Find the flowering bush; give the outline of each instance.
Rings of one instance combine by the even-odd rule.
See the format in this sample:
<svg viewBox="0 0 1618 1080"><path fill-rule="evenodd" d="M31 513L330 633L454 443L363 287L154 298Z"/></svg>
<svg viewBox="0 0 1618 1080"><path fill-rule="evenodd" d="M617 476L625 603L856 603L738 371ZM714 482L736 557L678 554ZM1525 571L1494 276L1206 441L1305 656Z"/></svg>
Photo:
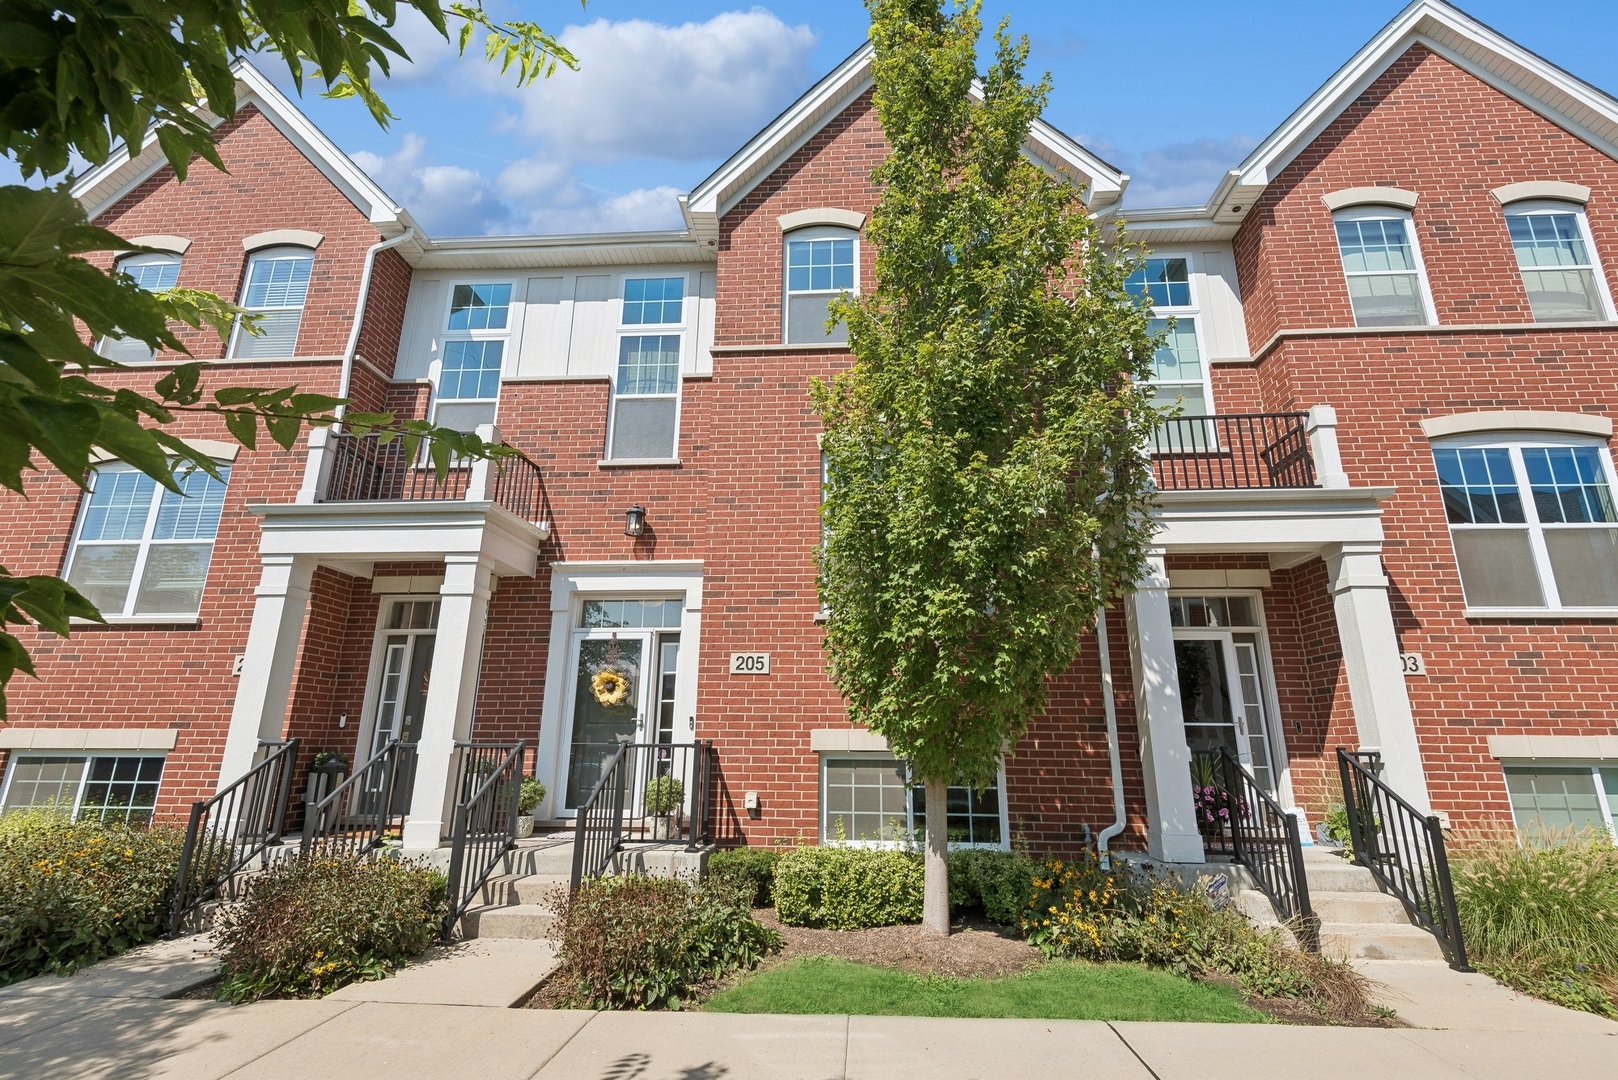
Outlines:
<svg viewBox="0 0 1618 1080"><path fill-rule="evenodd" d="M1222 784L1207 783L1193 785L1193 805L1200 833L1205 836L1219 835L1231 824L1232 816L1245 817L1248 812L1246 805L1241 799L1230 792Z"/></svg>
<svg viewBox="0 0 1618 1080"><path fill-rule="evenodd" d="M363 860L311 857L293 858L250 880L243 901L221 912L218 929L224 977L218 996L234 1003L279 997L320 997L351 982L385 978L407 960L423 951L437 936L445 910L446 881L443 875L421 864L382 858Z"/></svg>
<svg viewBox="0 0 1618 1080"><path fill-rule="evenodd" d="M165 927L184 835L169 828L132 828L87 818L75 823L57 812L13 812L0 817L0 987L45 972L65 974L158 936Z"/></svg>

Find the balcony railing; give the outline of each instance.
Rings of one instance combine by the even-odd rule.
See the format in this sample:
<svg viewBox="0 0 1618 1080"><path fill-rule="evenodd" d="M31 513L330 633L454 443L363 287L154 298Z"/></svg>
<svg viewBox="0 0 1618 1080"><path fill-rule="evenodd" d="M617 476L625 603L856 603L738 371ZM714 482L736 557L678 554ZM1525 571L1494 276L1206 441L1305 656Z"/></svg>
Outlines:
<svg viewBox="0 0 1618 1080"><path fill-rule="evenodd" d="M1318 486L1307 426L1308 412L1248 413L1205 416L1183 416L1165 420L1153 433L1153 470L1159 490L1278 489L1312 488Z"/></svg>
<svg viewBox="0 0 1618 1080"><path fill-rule="evenodd" d="M449 500L488 499L526 520L536 520L540 515L542 492L538 465L520 452L486 462L457 462L440 478L426 454L419 448L408 454L402 437L383 442L380 436L329 432L324 445L331 466L320 501L329 503L413 500ZM486 476L478 475L486 464Z"/></svg>

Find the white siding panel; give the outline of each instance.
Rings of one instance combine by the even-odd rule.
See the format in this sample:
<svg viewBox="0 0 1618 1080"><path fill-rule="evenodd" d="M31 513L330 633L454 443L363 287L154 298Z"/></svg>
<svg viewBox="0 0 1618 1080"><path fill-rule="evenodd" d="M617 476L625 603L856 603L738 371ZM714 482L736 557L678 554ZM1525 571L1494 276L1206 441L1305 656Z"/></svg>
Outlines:
<svg viewBox="0 0 1618 1080"><path fill-rule="evenodd" d="M558 275L527 278L521 346L515 370L517 376L559 377L567 374L573 302L567 278Z"/></svg>
<svg viewBox="0 0 1618 1080"><path fill-rule="evenodd" d="M711 349L715 339L716 291L716 272L705 271L699 274L695 361L690 370L699 375L711 375L713 368Z"/></svg>
<svg viewBox="0 0 1618 1080"><path fill-rule="evenodd" d="M566 374L572 377L609 377L613 374L615 358L613 354L617 307L611 300L613 275L580 275L576 278Z"/></svg>
<svg viewBox="0 0 1618 1080"><path fill-rule="evenodd" d="M394 379L404 381L427 377L430 363L436 358L438 325L445 303L445 283L442 279L417 276L413 279L408 298L400 347Z"/></svg>
<svg viewBox="0 0 1618 1080"><path fill-rule="evenodd" d="M1210 361L1249 356L1249 346L1233 257L1229 249L1199 251L1196 263L1199 280L1194 285L1200 297L1205 320L1204 339Z"/></svg>

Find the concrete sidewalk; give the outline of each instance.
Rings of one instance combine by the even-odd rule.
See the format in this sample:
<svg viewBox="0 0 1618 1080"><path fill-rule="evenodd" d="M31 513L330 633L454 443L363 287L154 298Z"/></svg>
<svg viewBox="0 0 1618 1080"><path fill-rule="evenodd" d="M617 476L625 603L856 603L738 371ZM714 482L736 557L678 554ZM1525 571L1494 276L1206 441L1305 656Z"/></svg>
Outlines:
<svg viewBox="0 0 1618 1080"><path fill-rule="evenodd" d="M480 1080L775 1080L844 1078L954 1080L1060 1074L1107 1080L1374 1080L1384 1077L1489 1080L1618 1080L1618 1024L1517 996L1480 976L1459 975L1435 964L1368 965L1368 974L1385 982L1383 999L1429 1029L1377 1030L1245 1025L553 1011L509 1008L551 967L550 953L536 943L474 942L440 951L389 980L349 987L321 1001L277 1001L239 1007L168 997L213 976L204 938L148 946L68 979L41 978L0 991L0 1078L226 1078L476 1077Z"/></svg>

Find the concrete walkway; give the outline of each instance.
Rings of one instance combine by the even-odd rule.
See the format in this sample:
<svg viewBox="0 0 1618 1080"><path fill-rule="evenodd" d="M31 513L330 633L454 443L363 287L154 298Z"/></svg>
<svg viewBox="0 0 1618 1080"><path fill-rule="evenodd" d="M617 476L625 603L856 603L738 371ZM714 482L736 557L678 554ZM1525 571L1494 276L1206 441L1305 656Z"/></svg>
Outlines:
<svg viewBox="0 0 1618 1080"><path fill-rule="evenodd" d="M1099 1080L1373 1080L1387 1076L1445 1080L1618 1080L1618 1025L1511 994L1481 976L1463 976L1433 964L1366 964L1367 973L1387 984L1381 996L1422 1029L1378 1030L1249 1025L1114 1023L1060 1021L546 1011L509 1008L554 962L542 942L478 941L440 951L393 979L347 988L321 1001L266 1002L234 1008L211 1001L171 999L213 976L204 937L146 947L67 979L44 977L0 991L0 1078L171 1078L476 1077L482 1080L701 1080L871 1078L933 1080L1039 1076L1054 1072Z"/></svg>

